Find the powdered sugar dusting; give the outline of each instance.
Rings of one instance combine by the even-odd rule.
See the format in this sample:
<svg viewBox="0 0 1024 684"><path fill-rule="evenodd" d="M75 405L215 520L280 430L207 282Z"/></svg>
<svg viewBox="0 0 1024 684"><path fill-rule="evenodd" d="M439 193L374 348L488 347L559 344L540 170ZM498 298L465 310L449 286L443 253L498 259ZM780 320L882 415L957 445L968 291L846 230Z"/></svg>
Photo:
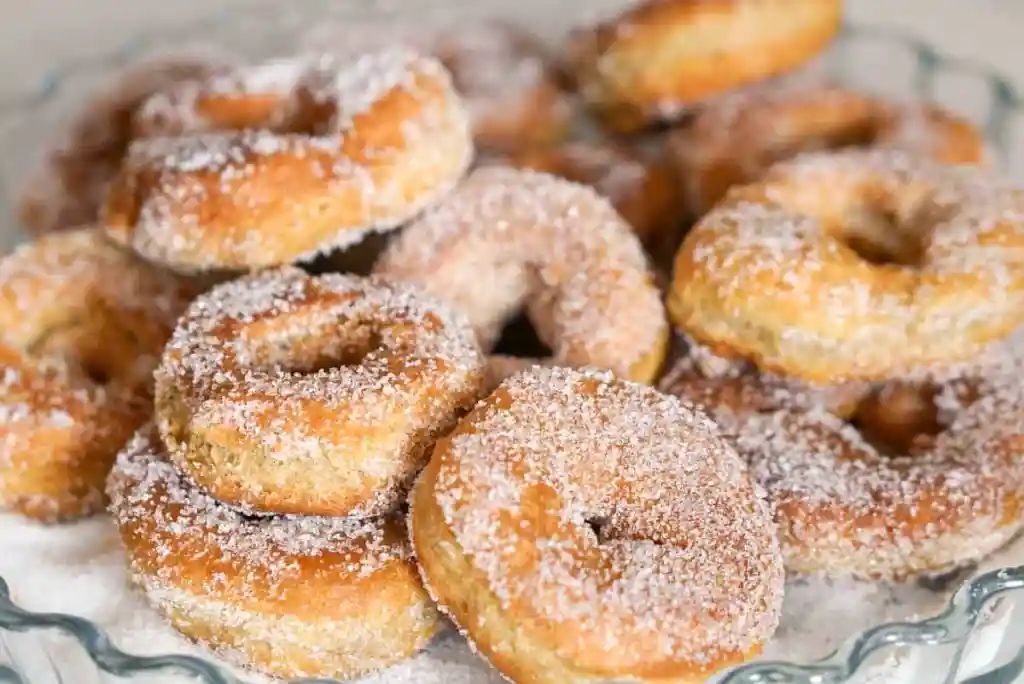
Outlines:
<svg viewBox="0 0 1024 684"><path fill-rule="evenodd" d="M707 664L724 653L747 652L768 638L776 626L781 598L782 570L768 510L749 483L745 467L708 419L675 399L640 385L615 381L609 374L536 367L506 381L489 402L480 405L435 457L441 459L434 492L448 526L503 608L552 625L572 624L570 642L550 645L559 652L591 642L612 650L626 643L641 643L655 657ZM600 520L596 533L587 525Z"/></svg>
<svg viewBox="0 0 1024 684"><path fill-rule="evenodd" d="M499 167L479 168L444 202L408 228L389 247L375 269L380 273L409 281L460 309L470 318L485 348L494 344L504 323L525 303L533 323L544 342L553 349L555 362L567 365L591 365L627 375L632 364L656 348L666 328L664 311L639 241L609 203L590 188L542 174Z"/></svg>

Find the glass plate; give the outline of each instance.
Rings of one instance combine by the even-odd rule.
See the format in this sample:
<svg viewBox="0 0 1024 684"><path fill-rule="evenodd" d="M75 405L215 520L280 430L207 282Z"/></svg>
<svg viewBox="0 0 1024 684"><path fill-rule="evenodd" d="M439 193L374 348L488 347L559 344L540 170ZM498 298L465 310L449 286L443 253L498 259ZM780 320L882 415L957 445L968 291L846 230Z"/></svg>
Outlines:
<svg viewBox="0 0 1024 684"><path fill-rule="evenodd" d="M574 24L613 13L624 0L422 0L303 0L299 2L252 0L243 11L221 12L183 28L142 36L108 54L75 63L50 75L34 94L0 98L0 243L2 249L22 239L12 206L27 162L80 100L119 67L145 55L209 44L255 58L321 47L386 31L423 31L496 15L530 24L546 38L555 39ZM931 619L881 624L847 639L827 657L814 661L802 655L803 664L763 659L715 676L716 684L820 684L902 682L965 684L1007 684L1024 679L1024 568L1024 542L1019 541L953 582L972 576ZM997 162L1013 177L1024 180L1024 108L1013 84L985 66L958 61L913 38L885 31L847 26L836 46L817 65L855 86L900 98L925 96L974 120L983 130ZM0 578L0 684L97 684L102 682L147 681L153 673L189 675L207 684L232 684L254 681L193 648L171 655L133 655L120 650L95 623L62 613L29 612L15 604L5 582ZM429 681L410 674L400 681L421 684L498 680L478 663L456 636L448 635L431 647L435 661L445 666ZM93 520L56 530L36 530L36 534L86 539L111 539L109 521ZM815 595L796 585L788 611L798 617L816 612ZM0 515L0 551L17 545L17 524ZM856 631L840 611L834 613L839 632ZM27 595L45 594L47 587L33 585ZM852 611L859 594L844 596ZM133 650L140 650L141 636L133 641ZM929 591L916 586L906 591Z"/></svg>

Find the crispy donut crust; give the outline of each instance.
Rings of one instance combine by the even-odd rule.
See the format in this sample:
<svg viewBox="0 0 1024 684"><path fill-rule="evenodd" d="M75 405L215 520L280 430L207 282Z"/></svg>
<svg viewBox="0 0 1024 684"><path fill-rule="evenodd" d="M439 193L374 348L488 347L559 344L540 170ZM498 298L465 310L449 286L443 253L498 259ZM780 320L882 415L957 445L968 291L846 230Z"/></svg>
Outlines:
<svg viewBox="0 0 1024 684"><path fill-rule="evenodd" d="M610 203L588 187L545 174L497 166L477 168L446 200L408 227L389 246L375 268L376 273L412 283L467 314L485 350L493 348L505 323L524 307L541 340L552 349L555 364L603 368L639 382L652 382L661 368L669 341L663 305L641 244Z"/></svg>
<svg viewBox="0 0 1024 684"><path fill-rule="evenodd" d="M834 39L841 22L841 3L837 0L728 0L709 2L686 0L659 0L639 3L613 20L572 35L565 62L584 99L593 107L609 127L620 132L634 132L655 121L677 118L687 107L712 96L789 71L815 57Z"/></svg>
<svg viewBox="0 0 1024 684"><path fill-rule="evenodd" d="M151 260L184 272L224 269L246 270L301 261L363 239L368 231L393 229L445 194L467 170L473 149L468 117L444 67L435 60L400 50L380 52L344 63L326 57L318 62L297 94L303 125L291 133L251 130L139 141L132 146L104 207L107 234Z"/></svg>
<svg viewBox="0 0 1024 684"><path fill-rule="evenodd" d="M427 588L477 647L506 676L515 681L558 684L626 679L639 682L699 682L715 671L754 656L774 629L782 588L780 561L768 510L757 497L740 462L701 413L691 413L674 399L638 385L613 380L609 374L536 368L508 380L438 444L411 497L410 532Z"/></svg>
<svg viewBox="0 0 1024 684"><path fill-rule="evenodd" d="M128 555L132 576L151 602L178 630L241 665L281 678L316 677L352 678L398 663L423 648L440 626L436 610L419 581L401 519L356 520L266 516L249 517L213 499L194 486L173 467L154 429L143 428L119 455L108 484L112 513Z"/></svg>
<svg viewBox="0 0 1024 684"><path fill-rule="evenodd" d="M927 102L908 106L889 102L828 83L801 76L726 96L705 106L690 123L669 134L667 146L683 185L689 214L700 218L735 185L756 181L773 164L809 151L854 146L892 148L929 156L943 163L980 165L985 159L983 136L973 124Z"/></svg>
<svg viewBox="0 0 1024 684"><path fill-rule="evenodd" d="M148 59L118 74L110 85L90 98L45 152L23 188L18 207L20 219L29 232L39 234L76 228L96 222L109 185L117 174L132 139L132 119L137 109L153 94L180 83L204 79L228 67L232 60L220 55L196 55L180 54Z"/></svg>
<svg viewBox="0 0 1024 684"><path fill-rule="evenodd" d="M328 274L312 277L290 266L224 284L197 299L174 332L156 374L156 403L159 428L179 466L201 486L223 501L264 511L310 515L375 515L394 509L426 461L435 436L446 431L482 392L485 360L465 319L411 287L374 278Z"/></svg>
<svg viewBox="0 0 1024 684"><path fill-rule="evenodd" d="M0 508L10 508L39 521L53 522L94 513L103 507L103 482L118 449L151 414L152 371L180 313L187 304L189 293L177 279L152 267L108 242L94 228L55 233L23 246L0 261L0 416Z"/></svg>
<svg viewBox="0 0 1024 684"><path fill-rule="evenodd" d="M979 169L944 165L892 150L809 154L777 166L759 183L736 188L688 233L677 255L667 305L676 327L721 357L753 361L760 370L824 385L848 381L884 381L897 374L967 362L1003 340L1024 322L1024 290L1018 282L1024 243L1024 193Z"/></svg>

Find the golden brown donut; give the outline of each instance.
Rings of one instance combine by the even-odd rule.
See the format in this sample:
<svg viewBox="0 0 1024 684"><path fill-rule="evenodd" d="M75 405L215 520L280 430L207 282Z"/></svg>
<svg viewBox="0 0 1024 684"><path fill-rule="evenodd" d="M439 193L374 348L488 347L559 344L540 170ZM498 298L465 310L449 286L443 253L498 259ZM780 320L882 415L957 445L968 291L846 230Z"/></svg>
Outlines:
<svg viewBox="0 0 1024 684"><path fill-rule="evenodd" d="M212 53L171 55L148 59L121 72L104 89L90 97L51 144L44 151L22 190L18 208L22 223L32 233L40 234L95 223L108 186L116 175L132 139L132 118L137 108L153 94L179 83L205 78L227 67L230 62L227 58Z"/></svg>
<svg viewBox="0 0 1024 684"><path fill-rule="evenodd" d="M303 260L362 240L370 230L391 230L440 198L465 173L473 151L467 115L443 65L405 50L387 50L344 61L326 57L317 61L298 93L300 129L288 133L254 130L141 140L133 144L105 206L105 224L110 236L150 259L184 272L224 269L246 270Z"/></svg>
<svg viewBox="0 0 1024 684"><path fill-rule="evenodd" d="M974 562L1002 546L1022 528L1024 468L1020 455L1024 446L1021 417L1022 401L1018 391L984 397L965 410L948 428L924 446L888 457L875 448L854 427L823 411L802 413L786 410L751 415L736 423L736 443L774 504L788 572L880 579L899 579L922 574L941 574Z"/></svg>
<svg viewBox="0 0 1024 684"><path fill-rule="evenodd" d="M783 571L769 509L755 491L743 463L704 414L654 390L597 372L536 368L509 379L438 444L411 497L410 532L426 587L481 652L511 681L553 684L627 680L637 682L702 682L712 673L756 655L775 629L781 604Z"/></svg>
<svg viewBox="0 0 1024 684"><path fill-rule="evenodd" d="M1024 262L1024 193L980 169L942 165L913 155L889 151L849 151L837 153L813 153L776 166L758 183L736 188L689 232L677 254L667 308L676 327L721 357L750 360L761 370L824 385L850 381L883 381L894 375L972 361L981 352L997 345L1024 322L1024 286L1018 281Z"/></svg>
<svg viewBox="0 0 1024 684"><path fill-rule="evenodd" d="M103 484L117 450L151 414L152 371L180 313L187 304L187 293L180 283L107 242L96 229L80 229L52 234L20 247L0 261L0 508L13 510L39 521L53 522L94 513L104 505Z"/></svg>
<svg viewBox="0 0 1024 684"><path fill-rule="evenodd" d="M404 284L337 274L312 277L293 267L282 267L216 287L193 303L170 340L156 374L156 413L160 431L177 463L194 481L222 501L264 511L313 515L374 515L394 509L425 462L434 438L445 431L477 400L483 383L484 361L467 321L440 303Z"/></svg>
<svg viewBox="0 0 1024 684"><path fill-rule="evenodd" d="M569 96L560 89L550 58L540 41L523 28L501 21L487 21L445 32L439 36L431 50L452 73L456 88L463 97L471 117L475 141L479 148L495 150L514 150L524 146L554 142L566 137L574 117L574 111Z"/></svg>
<svg viewBox="0 0 1024 684"><path fill-rule="evenodd" d="M315 65L311 58L277 58L253 65L242 66L216 73L205 79L185 81L153 94L134 112L132 123L134 136L138 138L194 134L206 131L240 130L258 128L285 132L301 126L298 89Z"/></svg>
<svg viewBox="0 0 1024 684"><path fill-rule="evenodd" d="M150 602L179 631L235 663L281 678L315 677L352 678L398 663L423 648L440 626L436 610L419 581L401 518L355 519L246 515L221 503L194 486L173 467L155 431L148 427L141 429L119 455L108 484L112 513L128 555L131 574Z"/></svg>
<svg viewBox="0 0 1024 684"><path fill-rule="evenodd" d="M492 349L504 326L524 305L540 339L553 351L554 364L598 367L640 382L652 382L663 362L668 340L664 309L640 243L610 203L590 188L540 173L496 166L476 169L445 201L405 229L387 249L375 269L377 273L415 284L434 296L449 302L468 316L484 349Z"/></svg>
<svg viewBox="0 0 1024 684"><path fill-rule="evenodd" d="M811 151L855 146L895 148L929 156L948 164L980 164L984 158L983 135L970 123L938 107L927 103L897 104L816 79L801 76L727 95L705 106L692 121L669 135L667 145L682 181L689 214L700 218L733 186L758 180L772 164Z"/></svg>
<svg viewBox="0 0 1024 684"><path fill-rule="evenodd" d="M653 122L677 119L691 105L738 87L787 72L815 57L837 35L841 18L840 0L717 0L709 3L689 0L658 0L636 3L615 19L573 33L567 46L566 66L584 99L614 131L631 133Z"/></svg>
<svg viewBox="0 0 1024 684"><path fill-rule="evenodd" d="M667 164L649 160L621 145L592 142L574 141L558 145L529 147L510 154L507 160L510 165L556 175L575 182L592 186L602 195L607 197L645 245L653 251L669 242L680 226L682 212L676 177Z"/></svg>

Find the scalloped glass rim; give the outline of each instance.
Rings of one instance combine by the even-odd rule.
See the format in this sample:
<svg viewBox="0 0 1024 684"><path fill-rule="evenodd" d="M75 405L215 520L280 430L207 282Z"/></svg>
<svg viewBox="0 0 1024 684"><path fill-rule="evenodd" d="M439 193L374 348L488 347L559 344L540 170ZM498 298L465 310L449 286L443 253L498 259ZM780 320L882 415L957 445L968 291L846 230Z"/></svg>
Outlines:
<svg viewBox="0 0 1024 684"><path fill-rule="evenodd" d="M847 639L830 656L805 664L776 661L759 661L739 666L717 677L718 684L839 684L848 680L875 654L894 647L956 645L951 663L954 670L974 628L996 597L1024 589L1024 565L987 572L962 585L939 616L919 621L884 623ZM120 677L158 672L194 676L206 684L245 684L216 663L185 655L137 656L120 651L101 628L86 619L64 614L30 612L13 603L6 582L0 576L0 629L21 632L36 630L57 630L73 637L101 670ZM907 47L917 59L914 87L918 93L931 94L939 72L961 72L975 75L987 83L992 104L980 124L1000 163L1007 163L1010 118L1024 110L1024 98L1009 79L985 65L946 56L927 43L900 32L870 27L846 27L836 49L840 53L850 37L886 40ZM177 37L185 41L236 16L241 7L231 7L173 29L141 34L112 52L76 62L71 67L48 74L36 90L16 97L0 97L0 115L25 114L45 106L74 75L96 68L124 64L154 43L167 43ZM1024 647L1012 661L969 682L973 684L1008 683L1024 670ZM363 7L382 12L401 12L402 3L385 0L365 0ZM12 669L0 663L0 684L28 684ZM278 2L253 2L244 8L249 15L279 7ZM303 8L339 5L331 0L304 0ZM301 679L290 684L331 684L330 679ZM838 71L842 75L843 58L839 54Z"/></svg>

